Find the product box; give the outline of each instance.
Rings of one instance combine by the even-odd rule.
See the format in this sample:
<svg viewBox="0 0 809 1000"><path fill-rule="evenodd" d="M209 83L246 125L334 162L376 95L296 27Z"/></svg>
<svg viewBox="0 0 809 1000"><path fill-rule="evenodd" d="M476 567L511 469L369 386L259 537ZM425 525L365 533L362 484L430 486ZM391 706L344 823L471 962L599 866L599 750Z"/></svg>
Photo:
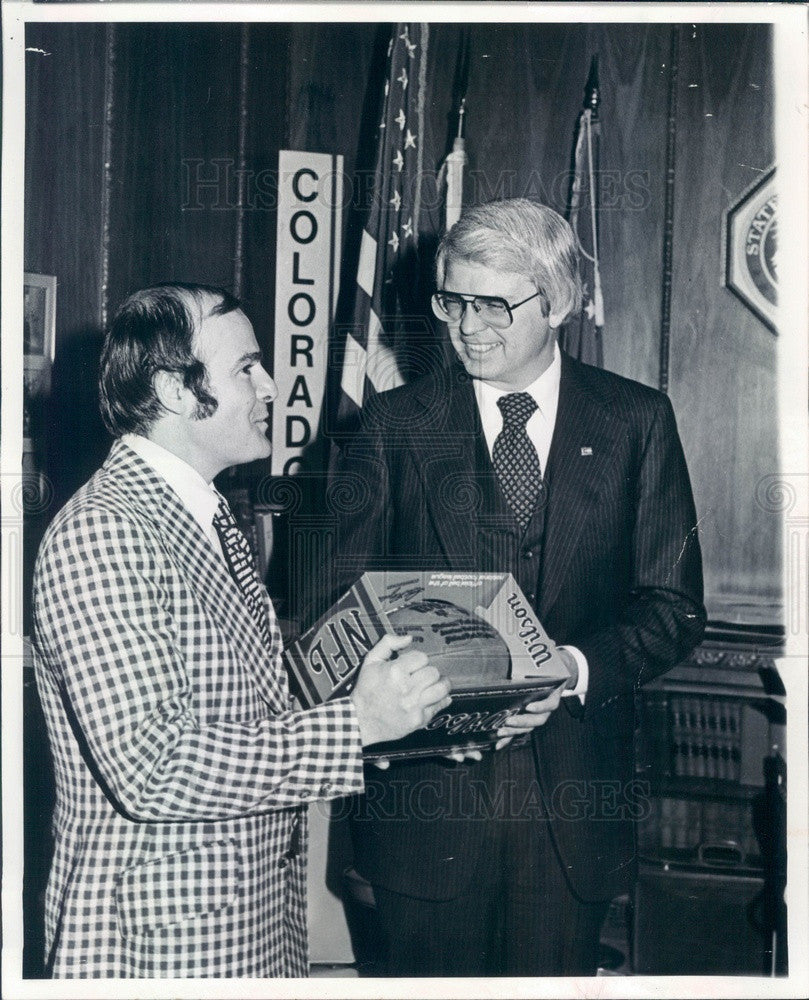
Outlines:
<svg viewBox="0 0 809 1000"><path fill-rule="evenodd" d="M367 759L400 759L433 756L460 747L486 749L495 743L497 730L528 703L541 699L565 683L570 675L562 659L511 574L436 571L432 572L367 572L312 628L286 649L284 655L294 693L305 708L351 693L363 656L387 633L413 635L412 648L423 650L432 665L452 680L452 702L423 728L398 741L375 744L364 751Z"/></svg>

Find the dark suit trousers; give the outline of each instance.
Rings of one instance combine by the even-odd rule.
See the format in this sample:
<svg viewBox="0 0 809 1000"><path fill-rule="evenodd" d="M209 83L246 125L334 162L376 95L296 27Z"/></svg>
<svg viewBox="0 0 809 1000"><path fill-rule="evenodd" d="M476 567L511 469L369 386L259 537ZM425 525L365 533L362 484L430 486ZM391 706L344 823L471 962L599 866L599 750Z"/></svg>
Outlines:
<svg viewBox="0 0 809 1000"><path fill-rule="evenodd" d="M380 974L390 976L592 976L596 973L600 929L609 903L582 903L571 891L554 848L547 821L521 817L506 805L492 818L479 821L487 823L486 851L467 892L447 902L417 899L374 886L374 890L385 952ZM508 782L517 793L504 799L515 804L523 800L521 790L536 778L531 748L496 754L495 781Z"/></svg>

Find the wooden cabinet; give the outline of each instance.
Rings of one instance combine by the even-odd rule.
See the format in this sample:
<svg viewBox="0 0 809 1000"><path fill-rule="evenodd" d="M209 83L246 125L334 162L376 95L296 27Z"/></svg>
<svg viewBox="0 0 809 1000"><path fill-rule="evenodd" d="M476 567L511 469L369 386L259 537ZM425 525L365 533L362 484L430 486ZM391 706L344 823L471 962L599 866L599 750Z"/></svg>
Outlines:
<svg viewBox="0 0 809 1000"><path fill-rule="evenodd" d="M639 692L637 774L648 783L648 803L638 827L640 875L636 892L633 943L635 972L646 974L766 973L786 970L786 917L782 899L785 880L785 693L774 663L782 645L780 629L731 627L714 624L708 628L705 641L686 662Z"/></svg>

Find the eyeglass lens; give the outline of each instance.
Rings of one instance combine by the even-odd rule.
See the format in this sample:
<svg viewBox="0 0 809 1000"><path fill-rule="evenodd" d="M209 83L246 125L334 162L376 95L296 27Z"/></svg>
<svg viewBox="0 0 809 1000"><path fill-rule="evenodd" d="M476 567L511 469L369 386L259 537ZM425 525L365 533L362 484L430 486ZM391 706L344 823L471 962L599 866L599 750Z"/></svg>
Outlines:
<svg viewBox="0 0 809 1000"><path fill-rule="evenodd" d="M477 296L470 300L450 293L437 293L434 298L441 311L454 322L459 321L463 315L466 304L470 304L483 321L492 325L501 326L507 326L511 324L512 318L507 304L502 299L491 297Z"/></svg>

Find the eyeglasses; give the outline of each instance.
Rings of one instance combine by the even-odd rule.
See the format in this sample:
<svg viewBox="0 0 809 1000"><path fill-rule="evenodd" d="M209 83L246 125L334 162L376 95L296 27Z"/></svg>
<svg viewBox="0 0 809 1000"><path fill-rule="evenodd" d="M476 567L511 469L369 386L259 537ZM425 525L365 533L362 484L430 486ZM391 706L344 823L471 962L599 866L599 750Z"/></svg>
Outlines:
<svg viewBox="0 0 809 1000"><path fill-rule="evenodd" d="M469 295L441 290L432 295L432 307L436 316L443 321L458 322L462 319L467 305L471 304L473 309L486 325L500 329L508 328L513 322L513 310L543 294L538 291L522 301L510 304L500 296Z"/></svg>

